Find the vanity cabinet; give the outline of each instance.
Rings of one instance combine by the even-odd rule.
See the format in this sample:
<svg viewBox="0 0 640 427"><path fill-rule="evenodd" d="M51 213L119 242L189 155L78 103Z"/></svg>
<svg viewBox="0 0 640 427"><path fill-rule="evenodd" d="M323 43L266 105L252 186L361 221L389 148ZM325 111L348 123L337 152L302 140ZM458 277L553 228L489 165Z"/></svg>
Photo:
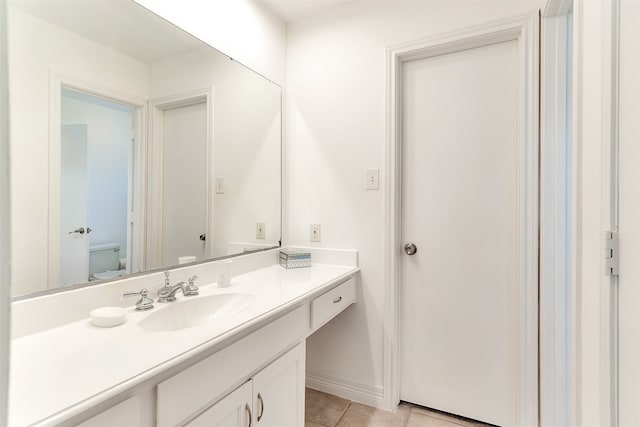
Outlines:
<svg viewBox="0 0 640 427"><path fill-rule="evenodd" d="M187 427L243 427L252 426L269 427L304 426L304 387L305 365L305 343L300 343L256 374L248 381L188 423Z"/></svg>
<svg viewBox="0 0 640 427"><path fill-rule="evenodd" d="M23 365L14 366L15 376L23 381L14 381L14 411L9 426L40 425L101 427L112 426L159 427L194 426L304 427L305 371L306 338L355 302L357 293L353 267L328 266L318 265L308 270L290 271L277 266L269 267L264 280L253 275L235 281L239 289L251 291L260 299L249 311L218 319L208 325L183 331L152 334L143 333L138 326L148 313L131 312L129 321L117 329L97 330L87 327L86 319L36 335L39 341L24 340L14 347L20 356L15 359ZM50 342L63 340L72 335L82 359L76 359L75 364L81 364L92 355L103 362L105 369L90 378L76 373L77 369L60 370L49 358L38 358L35 373L25 361L39 348L43 348ZM67 379L77 387L62 387L55 399L31 401L32 389L52 390ZM132 349L125 355L130 364L118 363L109 364L110 358L124 355L105 353L107 347L116 348L122 342L131 343ZM44 377L36 374L45 370L53 375ZM322 286L317 276L328 276ZM96 351L92 343L101 342Z"/></svg>
<svg viewBox="0 0 640 427"><path fill-rule="evenodd" d="M286 403L295 406L296 399L304 399L304 368L305 340L308 329L309 307L305 304L262 327L251 334L178 373L157 385L157 427L171 427L184 424L205 409L210 407L246 381L257 382L260 390L253 386L255 398L250 401L250 408L256 421L262 408L257 404L259 392L264 406L265 414L271 413L270 407L279 408L272 412L281 411L283 406L281 395L294 400ZM254 422L252 426L265 425L260 417L261 423ZM272 424L282 427L290 424ZM280 392L279 383L285 384ZM264 416L267 421L274 415ZM299 392L300 396L296 398L293 394Z"/></svg>

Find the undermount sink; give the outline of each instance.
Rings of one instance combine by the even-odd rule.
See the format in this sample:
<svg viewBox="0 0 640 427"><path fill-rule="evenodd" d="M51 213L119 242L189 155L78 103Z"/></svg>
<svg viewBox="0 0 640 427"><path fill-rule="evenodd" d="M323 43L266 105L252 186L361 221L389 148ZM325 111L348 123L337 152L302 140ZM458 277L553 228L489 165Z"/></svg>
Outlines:
<svg viewBox="0 0 640 427"><path fill-rule="evenodd" d="M170 303L164 303L169 305L149 315L139 322L138 326L146 332L163 332L180 330L203 324L215 318L226 315L236 313L246 308L254 300L255 296L250 294L240 293L226 293L207 296L195 297L192 299L180 299L176 302Z"/></svg>

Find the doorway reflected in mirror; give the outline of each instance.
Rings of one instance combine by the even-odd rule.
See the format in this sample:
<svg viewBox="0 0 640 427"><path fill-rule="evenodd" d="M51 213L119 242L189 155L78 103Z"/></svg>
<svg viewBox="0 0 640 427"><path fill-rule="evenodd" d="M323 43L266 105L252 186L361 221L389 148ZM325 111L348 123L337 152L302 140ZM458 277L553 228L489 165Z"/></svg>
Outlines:
<svg viewBox="0 0 640 427"><path fill-rule="evenodd" d="M133 223L128 226L128 213L133 205L133 169L129 166L135 163L135 154L133 149L135 132L134 107L79 91L63 87L61 92L60 187L60 270L59 287L95 280L111 279L126 274L132 251L128 243L132 239Z"/></svg>

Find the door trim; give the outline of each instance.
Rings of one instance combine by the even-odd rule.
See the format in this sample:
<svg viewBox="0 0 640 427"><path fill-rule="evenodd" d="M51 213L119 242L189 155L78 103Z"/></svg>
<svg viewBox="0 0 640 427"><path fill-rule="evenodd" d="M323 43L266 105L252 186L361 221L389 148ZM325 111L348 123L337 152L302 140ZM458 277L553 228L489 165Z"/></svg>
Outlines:
<svg viewBox="0 0 640 427"><path fill-rule="evenodd" d="M59 288L60 245L60 175L61 136L60 132L61 122L61 89L65 87L92 95L128 105L135 109L134 116L138 125L135 137L137 141L145 141L146 132L144 124L146 120L147 110L146 100L66 74L51 71L49 75L49 116L48 209L48 222L47 289ZM134 178L134 194L143 194L143 178L145 174L144 165L146 161L145 144L136 144L137 161L134 168L137 172ZM142 235L139 225L135 230L132 239L132 252L136 254L132 264L138 264L143 256L142 243ZM135 221L145 209L143 196L137 198L138 209L132 215ZM135 223L140 224L140 220ZM128 221L128 230L130 225Z"/></svg>
<svg viewBox="0 0 640 427"><path fill-rule="evenodd" d="M205 242L205 251L207 258L213 258L213 252L214 213L215 185L214 156L214 87L207 87L178 94L150 100L149 105L150 112L149 131L150 137L148 171L149 171L147 200L148 210L147 224L145 228L146 256L145 269L162 267L162 257L163 253L162 238L156 238L162 236L163 224L163 203L164 191L162 166L164 157L163 151L164 143L164 111L197 104L204 102L206 106L207 124L207 148L207 173L206 192L208 200L207 206L205 231L207 238Z"/></svg>
<svg viewBox="0 0 640 427"><path fill-rule="evenodd" d="M571 298L571 282L573 273L571 269L571 229L573 222L571 207L572 187L570 174L575 161L571 152L572 97L572 0L549 0L542 17L541 94L541 180L540 225L541 229L540 278L540 425L568 426L573 418L571 410L575 393L571 383L573 364L572 355L572 342L575 336L570 315L574 310Z"/></svg>
<svg viewBox="0 0 640 427"><path fill-rule="evenodd" d="M539 13L531 14L475 28L394 46L387 49L386 173L384 191L385 219L385 279L386 283L384 319L384 408L395 409L400 399L399 366L399 299L401 250L402 102L402 67L405 62L513 40L518 40L519 105L519 158L524 159L520 167L520 202L519 211L525 216L518 234L519 246L523 249L518 262L518 271L520 286L518 290L518 376L517 409L519 426L538 426L538 420L538 241L539 219L538 183L539 151L538 89Z"/></svg>

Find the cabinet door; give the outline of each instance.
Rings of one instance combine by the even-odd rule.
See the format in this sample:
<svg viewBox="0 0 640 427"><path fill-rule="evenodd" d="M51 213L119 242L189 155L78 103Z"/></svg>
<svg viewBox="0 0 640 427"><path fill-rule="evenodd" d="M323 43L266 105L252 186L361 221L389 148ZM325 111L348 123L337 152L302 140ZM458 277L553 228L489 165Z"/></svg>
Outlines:
<svg viewBox="0 0 640 427"><path fill-rule="evenodd" d="M253 377L253 388L254 418L256 426L263 427L289 427L304 426L304 410L305 358L305 343L300 343Z"/></svg>
<svg viewBox="0 0 640 427"><path fill-rule="evenodd" d="M187 424L188 427L246 427L250 425L252 416L250 406L252 395L252 385L250 380L211 407Z"/></svg>

